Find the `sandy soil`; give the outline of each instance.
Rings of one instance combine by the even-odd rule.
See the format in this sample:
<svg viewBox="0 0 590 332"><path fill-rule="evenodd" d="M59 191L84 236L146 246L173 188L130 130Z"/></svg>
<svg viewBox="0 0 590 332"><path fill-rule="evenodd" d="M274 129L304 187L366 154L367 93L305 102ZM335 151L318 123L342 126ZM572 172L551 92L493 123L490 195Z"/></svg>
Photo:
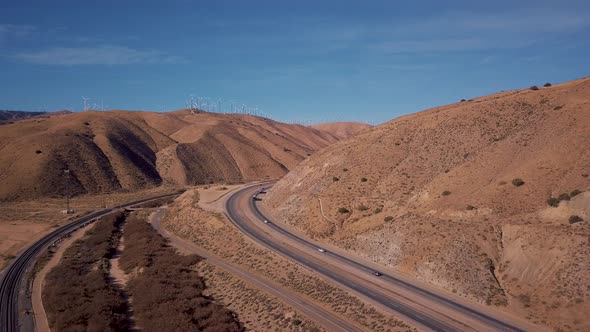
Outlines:
<svg viewBox="0 0 590 332"><path fill-rule="evenodd" d="M33 284L31 299L35 320L35 327L38 332L49 332L50 330L47 318L42 301L42 291L47 273L54 267L59 264L59 263L66 249L77 240L83 237L85 233L93 228L95 224L93 223L86 227L79 229L72 233L71 237L65 239L57 244L58 249L55 252L51 258L47 263L36 275Z"/></svg>

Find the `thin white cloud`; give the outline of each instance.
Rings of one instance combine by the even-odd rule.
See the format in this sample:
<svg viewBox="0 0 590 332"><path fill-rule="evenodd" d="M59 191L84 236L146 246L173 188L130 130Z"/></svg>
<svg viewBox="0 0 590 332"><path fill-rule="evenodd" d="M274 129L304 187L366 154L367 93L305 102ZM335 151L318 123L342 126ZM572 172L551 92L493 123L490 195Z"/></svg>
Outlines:
<svg viewBox="0 0 590 332"><path fill-rule="evenodd" d="M178 64L188 62L185 58L168 54L157 50L139 50L123 46L102 45L97 47L58 47L40 51L18 54L15 58L28 63L46 65L62 65L66 66L85 65L121 65L144 64Z"/></svg>
<svg viewBox="0 0 590 332"><path fill-rule="evenodd" d="M397 23L390 27L384 27L382 36L369 45L370 49L387 54L412 53L430 53L512 49L527 47L550 40L557 40L561 35L578 31L590 27L589 14L581 12L576 12L537 10L532 10L527 12L515 12L499 14L464 12L443 13L437 16L411 22Z"/></svg>
<svg viewBox="0 0 590 332"><path fill-rule="evenodd" d="M2 24L0 25L0 43L10 39L11 40L19 40L23 38L27 37L37 32L37 28L35 26L27 25Z"/></svg>

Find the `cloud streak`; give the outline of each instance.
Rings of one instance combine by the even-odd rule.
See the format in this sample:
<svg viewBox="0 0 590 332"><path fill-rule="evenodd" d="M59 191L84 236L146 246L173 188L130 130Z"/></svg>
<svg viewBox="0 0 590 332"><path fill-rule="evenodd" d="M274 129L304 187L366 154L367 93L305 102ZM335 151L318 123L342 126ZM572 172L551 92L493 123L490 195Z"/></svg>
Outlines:
<svg viewBox="0 0 590 332"><path fill-rule="evenodd" d="M95 47L57 47L39 51L17 54L16 58L21 61L32 64L45 65L75 66L80 65L125 65L148 64L181 64L189 62L185 58L178 56L172 55L156 50L139 50L123 46L104 45Z"/></svg>
<svg viewBox="0 0 590 332"><path fill-rule="evenodd" d="M7 40L11 39L19 40L29 36L37 32L38 31L36 27L29 25L0 24L0 43L1 43Z"/></svg>

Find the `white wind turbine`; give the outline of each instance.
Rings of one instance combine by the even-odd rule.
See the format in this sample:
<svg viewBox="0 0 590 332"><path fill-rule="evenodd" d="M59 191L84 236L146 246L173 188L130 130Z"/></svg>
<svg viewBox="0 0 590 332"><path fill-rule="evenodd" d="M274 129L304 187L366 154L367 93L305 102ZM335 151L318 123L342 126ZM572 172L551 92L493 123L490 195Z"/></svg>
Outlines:
<svg viewBox="0 0 590 332"><path fill-rule="evenodd" d="M83 102L83 111L86 111L88 108L87 102L91 99L83 96L82 96Z"/></svg>

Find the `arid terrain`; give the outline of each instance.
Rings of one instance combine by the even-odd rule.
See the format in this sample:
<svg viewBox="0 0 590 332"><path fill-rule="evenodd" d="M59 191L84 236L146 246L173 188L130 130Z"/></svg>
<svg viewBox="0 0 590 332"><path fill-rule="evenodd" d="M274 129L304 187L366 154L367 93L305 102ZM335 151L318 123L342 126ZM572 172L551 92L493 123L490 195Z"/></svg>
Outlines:
<svg viewBox="0 0 590 332"><path fill-rule="evenodd" d="M187 191L178 198L170 208L162 226L168 231L191 242L202 250L217 256L221 260L263 280L271 280L286 297L294 292L363 330L398 331L410 331L415 330L398 318L380 311L340 288L332 285L320 278L314 273L251 240L234 227L221 212L222 208L216 204L230 188L224 187L213 187ZM317 325L304 318L296 324L293 317L302 317L301 313L285 304L284 299L274 297L253 287L252 279L241 279L235 276L230 278L227 272L222 273L219 267L215 268L208 264L202 267L206 279L214 285L227 285L223 290L223 297L228 299L227 306L238 313L238 317L248 317L244 322L246 328L258 331L271 330L315 330ZM250 300L254 295L256 299L267 299L262 303ZM214 292L218 294L220 290L214 288ZM255 320L257 316L262 318Z"/></svg>
<svg viewBox="0 0 590 332"><path fill-rule="evenodd" d="M208 113L199 111L182 110L167 113L117 111L100 112L90 111L43 118L26 119L2 126L0 132L0 200L24 200L40 197L62 197L69 193L73 195L144 189L164 184L177 185L190 185L224 181L229 182L247 181L280 177L316 150L338 141L337 137L327 132L299 125L291 125L249 115ZM70 175L64 174L64 169L70 169Z"/></svg>
<svg viewBox="0 0 590 332"><path fill-rule="evenodd" d="M509 91L443 106L398 118L327 147L304 161L276 184L262 204L281 220L312 236L472 299L515 313L558 330L587 331L590 327L586 314L590 309L590 158L590 79L586 78L548 87Z"/></svg>
<svg viewBox="0 0 590 332"><path fill-rule="evenodd" d="M335 122L331 123L326 123L314 125L310 126L316 129L328 132L341 139L343 139L354 135L361 131L373 127L367 124L355 122Z"/></svg>

